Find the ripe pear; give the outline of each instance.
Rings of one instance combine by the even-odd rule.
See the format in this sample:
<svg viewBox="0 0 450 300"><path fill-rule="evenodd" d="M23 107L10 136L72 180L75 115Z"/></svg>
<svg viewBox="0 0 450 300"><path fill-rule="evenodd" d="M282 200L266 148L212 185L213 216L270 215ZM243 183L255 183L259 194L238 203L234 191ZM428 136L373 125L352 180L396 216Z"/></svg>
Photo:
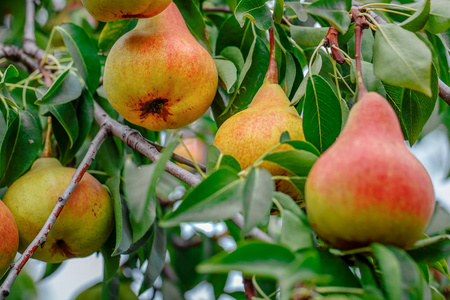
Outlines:
<svg viewBox="0 0 450 300"><path fill-rule="evenodd" d="M182 138L182 140L186 148L181 144L182 143L178 144L173 153L177 154L187 159L191 159L190 155L192 155L194 161L202 164L206 164L207 153L208 147L204 141L198 137L194 136L187 136ZM178 165L187 170L193 172L195 171L195 168L182 164L177 162Z"/></svg>
<svg viewBox="0 0 450 300"><path fill-rule="evenodd" d="M0 200L0 265L0 279L13 261L17 252L19 244L19 236L18 229L16 223L12 214L6 205Z"/></svg>
<svg viewBox="0 0 450 300"><path fill-rule="evenodd" d="M147 18L152 17L162 12L173 0L151 0L149 1L141 0L83 0L81 1L90 14L99 21L108 22L121 19L140 18Z"/></svg>
<svg viewBox="0 0 450 300"><path fill-rule="evenodd" d="M58 263L70 258L87 256L99 250L108 238L114 226L113 203L105 187L92 176L86 172L66 204L47 237L45 244L37 249L33 255L33 258L52 263ZM61 195L73 177L75 169L62 166L56 158L40 158L34 162L30 170L12 184L7 191L4 197L4 203L11 211L16 221L19 231L19 251L23 252L36 236L42 228Z"/></svg>
<svg viewBox="0 0 450 300"><path fill-rule="evenodd" d="M405 248L412 246L422 235L433 214L435 203L432 182L426 170L406 147L399 122L394 111L387 101L379 94L371 92L363 95L350 111L346 125L335 143L321 155L312 168L306 181L305 192L307 211L311 226L322 239L335 248L348 249L365 246L375 242Z"/></svg>
<svg viewBox="0 0 450 300"><path fill-rule="evenodd" d="M288 132L292 140L305 140L302 124L302 119L295 108L290 106L290 102L284 91L278 83L277 69L274 51L272 46L269 67L262 85L252 100L247 109L237 113L229 118L221 125L216 134L214 144L220 149L223 154L227 154L233 156L239 163L242 169L249 167L259 158L270 149L279 143L282 133ZM298 191L288 182L284 180L275 180L276 189L290 195L295 201L299 201L303 198ZM273 163L265 162L259 166L269 171L272 175L289 176L290 174L285 170ZM292 148L287 145L282 145L273 151L280 151Z"/></svg>
<svg viewBox="0 0 450 300"><path fill-rule="evenodd" d="M107 98L113 107L127 120L132 123L154 131L180 128L196 120L205 113L215 97L218 83L218 73L212 57L196 40L188 29L180 12L175 4L171 3L162 13L152 18L139 20L136 28L121 37L112 48L106 60L104 75L104 88Z"/></svg>

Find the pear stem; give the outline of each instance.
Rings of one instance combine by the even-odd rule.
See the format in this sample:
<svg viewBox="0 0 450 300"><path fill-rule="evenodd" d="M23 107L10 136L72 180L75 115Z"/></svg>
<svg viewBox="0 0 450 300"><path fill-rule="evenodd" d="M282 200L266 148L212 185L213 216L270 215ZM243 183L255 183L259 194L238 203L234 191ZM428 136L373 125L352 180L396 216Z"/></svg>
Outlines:
<svg viewBox="0 0 450 300"><path fill-rule="evenodd" d="M52 130L52 121L51 116L49 116L47 122L47 129L45 142L43 152L41 157L44 158L51 158L52 156L52 148L51 143L53 131Z"/></svg>
<svg viewBox="0 0 450 300"><path fill-rule="evenodd" d="M355 54L356 68L358 84L358 95L357 100L359 101L368 91L364 83L362 73L361 50L361 44L363 32L364 29L369 28L369 23L364 16L360 16L360 12L357 8L353 8L350 13L352 14L352 20L355 21Z"/></svg>
<svg viewBox="0 0 450 300"><path fill-rule="evenodd" d="M275 39L273 25L269 30L270 51L270 57L268 70L265 76L265 81L266 79L269 83L276 84L278 83L278 72L276 59L275 46Z"/></svg>

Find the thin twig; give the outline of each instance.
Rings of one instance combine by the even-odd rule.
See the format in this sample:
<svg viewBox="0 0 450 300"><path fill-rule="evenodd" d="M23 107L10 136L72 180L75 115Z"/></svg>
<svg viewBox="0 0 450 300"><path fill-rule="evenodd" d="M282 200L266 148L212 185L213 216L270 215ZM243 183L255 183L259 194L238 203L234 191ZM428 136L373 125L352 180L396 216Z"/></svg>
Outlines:
<svg viewBox="0 0 450 300"><path fill-rule="evenodd" d="M258 296L254 285L251 277L244 277L243 280L244 288L245 292L245 296L247 300L252 300L253 298Z"/></svg>
<svg viewBox="0 0 450 300"><path fill-rule="evenodd" d="M94 159L100 147L109 134L106 128L101 128L91 143L87 153L76 170L69 184L59 198L53 210L39 233L32 242L26 249L21 256L18 261L14 263L6 279L0 287L0 299L3 300L9 295L12 285L24 266L38 248L41 245L45 242L50 231L68 200Z"/></svg>
<svg viewBox="0 0 450 300"><path fill-rule="evenodd" d="M450 87L445 83L441 80L439 78L439 97L442 98L450 107ZM378 15L372 11L368 11L367 13L371 15L375 20L378 24L387 24L387 22L382 18ZM363 5L360 2L356 1L352 1L353 6L359 8Z"/></svg>
<svg viewBox="0 0 450 300"><path fill-rule="evenodd" d="M193 161L186 158L180 155L173 153L172 155L172 159L177 162L181 163L190 167L195 168L195 165ZM166 147L164 147L156 143L146 139L147 142L153 146L160 152ZM204 172L206 172L206 166L203 164L196 162L196 163L200 169Z"/></svg>

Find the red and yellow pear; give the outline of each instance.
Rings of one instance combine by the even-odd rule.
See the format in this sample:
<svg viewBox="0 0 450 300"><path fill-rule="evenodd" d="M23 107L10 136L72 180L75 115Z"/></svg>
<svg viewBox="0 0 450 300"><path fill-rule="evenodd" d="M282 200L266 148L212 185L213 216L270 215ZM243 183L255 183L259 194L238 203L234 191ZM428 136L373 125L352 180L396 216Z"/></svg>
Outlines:
<svg viewBox="0 0 450 300"><path fill-rule="evenodd" d="M405 143L399 121L393 109L385 98L374 92L367 92L361 79L360 42L360 32L356 32L357 46L356 54L359 83L358 101L352 108L345 126L335 143L321 155L312 168L308 176L305 187L306 206L310 224L320 238L334 248L347 249L366 246L373 242L405 248L411 247L422 235L433 214L435 202L432 182L426 170L408 149Z"/></svg>
<svg viewBox="0 0 450 300"><path fill-rule="evenodd" d="M33 257L46 262L58 263L70 258L87 256L99 250L108 238L114 226L114 220L113 203L106 188L89 173L85 173L83 177L65 205L48 235L45 243L34 252ZM11 185L4 196L4 203L10 210L16 221L19 232L19 252L23 252L26 248L35 238L45 223L63 192L73 177L75 169L62 166L57 159L45 157L36 160L29 171L22 176Z"/></svg>
<svg viewBox="0 0 450 300"><path fill-rule="evenodd" d="M244 169L250 166L265 153L279 143L282 133L288 132L292 140L305 140L303 132L302 119L295 108L290 106L290 102L284 91L278 83L278 75L274 47L273 31L270 29L271 39L271 56L268 70L262 85L252 100L247 109L237 113L229 118L220 126L215 137L214 144L220 149L222 153L233 156L239 163L242 169ZM276 180L276 189L290 195L295 201L300 201L302 197L295 187L285 180ZM264 162L259 166L269 171L272 175L289 176L288 172L275 164L268 162ZM282 145L273 151L280 151L292 148L287 145Z"/></svg>
<svg viewBox="0 0 450 300"><path fill-rule="evenodd" d="M196 136L183 136L182 140L184 144L178 144L174 150L173 154L174 153L188 159L193 159L197 163L206 164L207 153L208 147L206 143L200 138ZM194 172L195 170L194 168L177 162L178 165L189 171Z"/></svg>
<svg viewBox="0 0 450 300"><path fill-rule="evenodd" d="M142 18L147 18L152 17L162 12L173 0L151 0L149 1L141 0L83 0L81 1L90 14L99 21L108 22L121 19Z"/></svg>
<svg viewBox="0 0 450 300"><path fill-rule="evenodd" d="M12 214L6 205L0 200L0 265L0 279L6 271L10 266L14 259L18 250L19 242L19 236L18 229L16 223Z"/></svg>
<svg viewBox="0 0 450 300"><path fill-rule="evenodd" d="M190 32L182 16L175 3L171 3L162 13L152 18L139 20L136 28L121 37L112 48L106 60L104 76L104 88L107 98L113 107L127 120L132 123L154 131L180 128L195 121L205 113L214 99L217 90L218 80L218 74L214 61L206 49L201 46Z"/></svg>

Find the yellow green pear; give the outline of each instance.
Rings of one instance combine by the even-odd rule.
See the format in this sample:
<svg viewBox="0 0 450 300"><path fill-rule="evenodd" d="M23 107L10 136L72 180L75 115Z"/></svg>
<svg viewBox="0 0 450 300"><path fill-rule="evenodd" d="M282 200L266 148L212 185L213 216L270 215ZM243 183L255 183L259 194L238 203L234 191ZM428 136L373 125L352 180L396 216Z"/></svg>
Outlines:
<svg viewBox="0 0 450 300"><path fill-rule="evenodd" d="M0 200L0 279L10 266L14 259L16 255L18 249L19 243L19 236L18 229L16 223L12 214L6 205Z"/></svg>
<svg viewBox="0 0 450 300"><path fill-rule="evenodd" d="M82 0L83 4L90 14L99 21L108 22L121 19L140 18L147 18L152 17L162 12L173 0L147 0L149 1L141 0Z"/></svg>
<svg viewBox="0 0 450 300"><path fill-rule="evenodd" d="M57 263L70 258L87 256L99 250L108 238L114 226L113 204L108 192L90 173L86 173L70 197L51 230L44 245L36 250L32 257L46 262ZM7 191L4 197L4 203L10 210L16 221L19 232L19 252L23 252L38 234L55 206L59 198L73 177L75 169L62 166L56 158L40 158L34 162L30 170L12 184Z"/></svg>
<svg viewBox="0 0 450 300"><path fill-rule="evenodd" d="M112 48L106 60L104 75L104 89L108 100L118 113L130 122L154 131L180 128L196 120L204 114L214 99L217 90L218 80L217 69L211 56L206 49L201 46L189 31L182 16L175 3L171 3L162 13L152 18L139 20L136 28L121 37Z"/></svg>
<svg viewBox="0 0 450 300"><path fill-rule="evenodd" d="M265 77L263 84L254 97L248 108L228 118L219 128L215 137L214 144L220 149L223 154L227 154L233 156L239 163L243 170L251 165L266 152L279 143L282 133L288 132L292 140L305 140L302 124L302 119L294 107L290 106L290 102L284 91L278 83L277 65L276 64L275 53L273 49L274 45L271 45L271 55L268 72ZM298 202L303 198L295 187L287 181L283 180L275 180L276 189L289 195ZM265 162L259 166L269 171L272 175L289 176L289 172L274 164L269 162ZM292 147L287 145L282 145L273 151L280 151L289 149ZM273 43L273 37L270 42Z"/></svg>

